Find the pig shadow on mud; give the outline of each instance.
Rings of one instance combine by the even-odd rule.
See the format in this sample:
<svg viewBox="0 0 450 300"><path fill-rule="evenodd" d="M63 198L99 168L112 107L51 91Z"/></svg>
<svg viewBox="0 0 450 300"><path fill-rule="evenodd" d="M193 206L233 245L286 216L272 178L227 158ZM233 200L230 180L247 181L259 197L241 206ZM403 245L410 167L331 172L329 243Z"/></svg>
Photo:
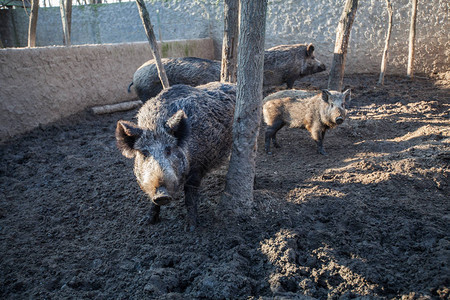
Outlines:
<svg viewBox="0 0 450 300"><path fill-rule="evenodd" d="M222 165L227 159L231 150L232 136L232 128L236 94L234 85L213 82L202 86L194 87L183 85L175 85L163 91L156 97L150 99L142 106L137 115L137 124L121 120L117 122L116 135L117 145L125 157L135 159L134 172L140 187L152 200L149 223L153 224L160 221L160 206L165 204L184 193L184 199L187 210L187 224L190 230L194 230L197 224L197 209L198 191L202 178L211 170Z"/></svg>
<svg viewBox="0 0 450 300"><path fill-rule="evenodd" d="M342 124L346 117L347 113L345 106L350 100L350 90L342 92L323 90L319 93L315 92L299 90L285 90L270 95L264 98L263 113L263 119L267 126L265 134L265 150L267 154L272 154L270 147L271 141L276 148L280 147L276 139L276 135L279 130L286 125L292 128L305 128L310 132L312 139L316 142L318 153L326 155L323 145L324 136L327 130Z"/></svg>
<svg viewBox="0 0 450 300"><path fill-rule="evenodd" d="M305 76L324 71L326 69L324 64L314 57L314 45L296 44L294 45L280 45L269 49L265 51L264 67L264 80L263 82L265 86L277 86L286 83L288 88L292 88L295 81ZM186 57L182 58L163 58L162 60L170 85L181 84L196 86L220 80L221 63L217 61L193 57ZM132 85L140 99L144 102L155 96L163 89L157 71L155 60L149 60L137 69L133 76L133 80L128 88L129 93Z"/></svg>

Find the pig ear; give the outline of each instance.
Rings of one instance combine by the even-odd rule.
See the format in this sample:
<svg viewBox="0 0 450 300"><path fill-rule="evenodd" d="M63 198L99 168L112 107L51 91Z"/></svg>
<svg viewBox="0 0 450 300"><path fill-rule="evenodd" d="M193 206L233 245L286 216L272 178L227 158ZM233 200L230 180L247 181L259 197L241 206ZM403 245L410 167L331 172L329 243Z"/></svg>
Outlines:
<svg viewBox="0 0 450 300"><path fill-rule="evenodd" d="M352 90L348 89L347 90L343 92L344 97L344 101L343 102L348 104L351 100L351 91Z"/></svg>
<svg viewBox="0 0 450 300"><path fill-rule="evenodd" d="M121 150L123 155L128 158L134 158L136 151L134 147L136 141L142 136L143 130L135 124L131 122L121 120L117 122L116 132L115 132L117 143L118 148Z"/></svg>
<svg viewBox="0 0 450 300"><path fill-rule="evenodd" d="M331 97L331 93L326 89L323 89L322 92L322 98L324 102L328 103L329 101L329 97Z"/></svg>
<svg viewBox="0 0 450 300"><path fill-rule="evenodd" d="M187 123L186 121L187 117L183 110L178 110L175 114L166 121L166 129L169 134L172 135L178 139L182 139L187 133Z"/></svg>
<svg viewBox="0 0 450 300"><path fill-rule="evenodd" d="M314 51L314 47L313 44L309 44L306 49L307 56L312 56Z"/></svg>

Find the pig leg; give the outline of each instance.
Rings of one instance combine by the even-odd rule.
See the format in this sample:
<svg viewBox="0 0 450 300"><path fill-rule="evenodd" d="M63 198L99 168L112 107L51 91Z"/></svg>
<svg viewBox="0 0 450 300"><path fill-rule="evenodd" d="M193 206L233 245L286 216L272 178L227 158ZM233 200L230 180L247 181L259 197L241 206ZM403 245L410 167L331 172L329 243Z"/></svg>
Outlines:
<svg viewBox="0 0 450 300"><path fill-rule="evenodd" d="M159 217L160 211L160 206L157 205L152 202L150 202L151 204L150 213L146 215L146 216L142 218L139 223L142 225L146 225L150 224L152 225L157 223L160 222L160 215Z"/></svg>
<svg viewBox="0 0 450 300"><path fill-rule="evenodd" d="M155 204L152 201L151 204L151 208L149 218L150 216L149 223L151 224L155 224L159 222L160 222L160 215L159 217L160 211L160 206Z"/></svg>
<svg viewBox="0 0 450 300"><path fill-rule="evenodd" d="M321 126L315 126L317 127L313 127L311 131L311 135L313 139L316 143L319 154L323 155L327 155L327 154L323 147L323 141L325 134L325 130L321 128L319 127Z"/></svg>
<svg viewBox="0 0 450 300"><path fill-rule="evenodd" d="M321 133L321 137L318 144L318 152L323 155L327 155L327 153L324 149L323 146L323 142L326 130L322 130Z"/></svg>
<svg viewBox="0 0 450 300"><path fill-rule="evenodd" d="M187 182L184 187L185 197L185 203L187 210L187 222L189 227L189 231L195 230L197 223L197 200L199 196L198 192L202 177L200 172L196 171L191 171L188 176Z"/></svg>
<svg viewBox="0 0 450 300"><path fill-rule="evenodd" d="M280 146L276 140L276 134L285 124L286 123L281 120L277 120L270 126L266 129L265 138L265 150L267 154L272 154L270 151L270 141L272 140L274 147L279 148L280 148Z"/></svg>
<svg viewBox="0 0 450 300"><path fill-rule="evenodd" d="M295 77L291 77L293 78L288 78L286 81L287 87L288 89L292 89L296 79Z"/></svg>

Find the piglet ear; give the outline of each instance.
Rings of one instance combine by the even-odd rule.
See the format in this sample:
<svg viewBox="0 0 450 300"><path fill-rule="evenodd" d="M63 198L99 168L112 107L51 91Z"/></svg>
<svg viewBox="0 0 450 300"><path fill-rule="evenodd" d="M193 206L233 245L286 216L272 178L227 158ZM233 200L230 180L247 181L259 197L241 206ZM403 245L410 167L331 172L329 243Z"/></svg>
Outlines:
<svg viewBox="0 0 450 300"><path fill-rule="evenodd" d="M351 100L351 91L352 90L348 89L347 90L343 92L344 97L343 102L348 104Z"/></svg>
<svg viewBox="0 0 450 300"><path fill-rule="evenodd" d="M314 48L313 44L308 44L306 50L307 56L312 56L314 51Z"/></svg>
<svg viewBox="0 0 450 300"><path fill-rule="evenodd" d="M329 98L331 97L331 93L326 89L323 89L322 92L322 100L327 103L329 102Z"/></svg>
<svg viewBox="0 0 450 300"><path fill-rule="evenodd" d="M187 117L183 110L178 110L175 114L166 121L166 129L169 134L172 135L178 139L180 139L186 135L187 133L187 123L186 121Z"/></svg>
<svg viewBox="0 0 450 300"><path fill-rule="evenodd" d="M123 155L128 158L133 158L136 152L135 147L135 142L142 136L143 130L133 123L132 122L120 120L117 123L115 134L117 143L117 147L121 150Z"/></svg>

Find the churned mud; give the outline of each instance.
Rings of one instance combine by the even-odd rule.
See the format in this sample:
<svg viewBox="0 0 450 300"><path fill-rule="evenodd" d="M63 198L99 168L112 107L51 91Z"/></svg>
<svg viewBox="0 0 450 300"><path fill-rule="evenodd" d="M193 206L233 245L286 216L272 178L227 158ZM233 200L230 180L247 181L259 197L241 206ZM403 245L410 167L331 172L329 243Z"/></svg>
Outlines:
<svg viewBox="0 0 450 300"><path fill-rule="evenodd" d="M306 131L282 128L277 136L282 147L269 156L263 152L263 125L258 143L257 172L254 191L256 208L251 217L223 219L217 211L225 180L226 168L216 170L203 181L199 212L200 227L194 232L184 232L186 210L181 199L161 209L162 222L153 226L147 225L148 199L140 190L132 172L133 162L122 156L115 146L114 130L118 119L132 120L136 111L97 116L87 111L20 136L0 146L0 299L85 299L305 299L348 298L381 299L448 299L450 295L450 199L449 174L450 150L450 83L448 74L427 79L421 77L411 81L402 77L388 76L384 87L376 87L377 75L355 75L346 77L344 84L352 90L349 117L341 126L327 132L324 145L329 155L325 157L316 153L316 146ZM327 75L317 74L296 83L295 88L325 88Z"/></svg>

